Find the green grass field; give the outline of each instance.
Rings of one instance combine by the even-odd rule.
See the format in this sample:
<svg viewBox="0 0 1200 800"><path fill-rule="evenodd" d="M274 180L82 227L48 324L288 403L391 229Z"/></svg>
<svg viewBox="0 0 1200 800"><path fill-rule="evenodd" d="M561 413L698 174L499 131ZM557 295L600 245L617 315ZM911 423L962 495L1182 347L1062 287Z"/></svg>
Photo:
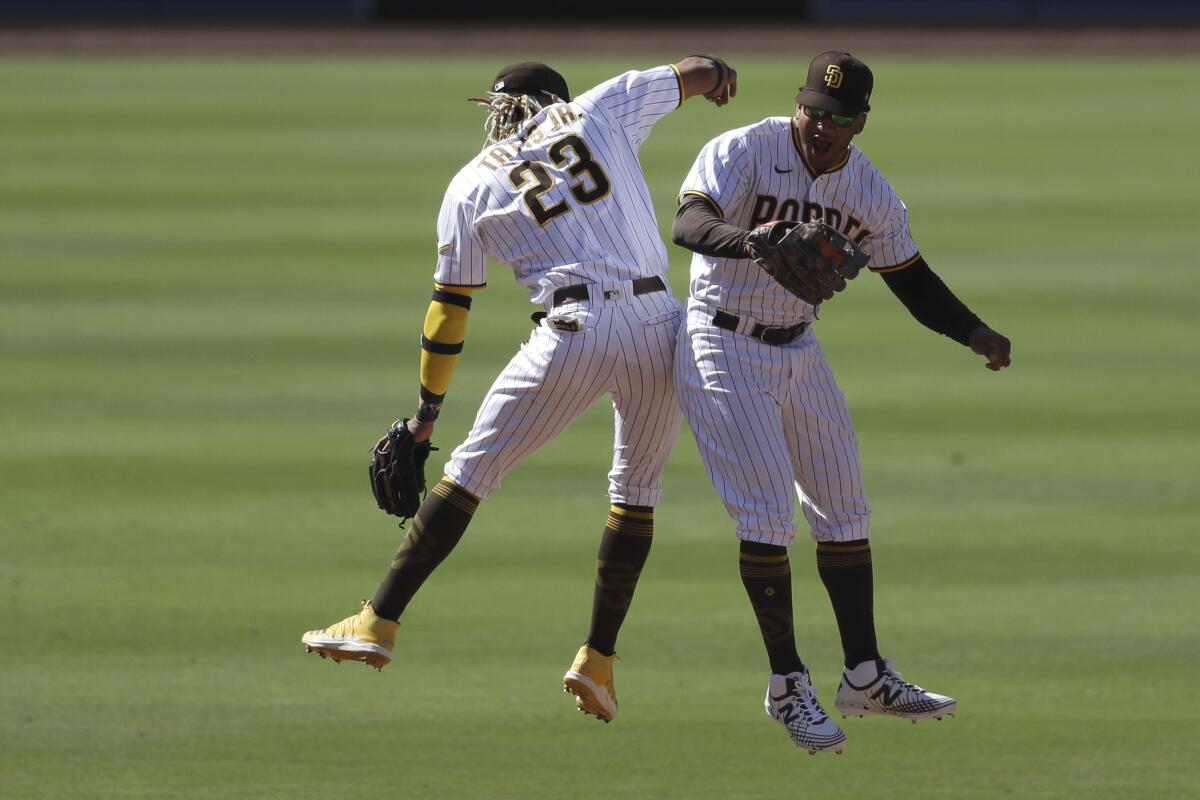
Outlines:
<svg viewBox="0 0 1200 800"><path fill-rule="evenodd" d="M760 710L768 669L738 576L733 532L685 429L671 463L654 552L621 642L620 719L609 727L578 715L558 684L586 628L611 442L610 413L601 403L510 477L406 615L395 663L382 673L303 657L298 634L351 613L374 589L403 533L375 509L364 477L368 446L415 396L416 333L429 298L436 214L446 182L481 144L481 112L463 102L514 56L477 59L0 59L0 424L0 794L2 798L733 798L867 796L899 798L1182 798L1200 783L1200 695L1190 674L1199 654L1200 345L1195 324L1200 60L919 60L865 56L877 75L875 107L860 143L908 203L915 237L934 268L983 318L1014 340L1014 367L995 375L964 349L918 326L878 279L867 275L827 307L818 331L852 406L872 500L880 643L910 678L960 699L954 721L847 720L847 754L809 759ZM804 58L729 56L741 73L741 95L724 111L696 102L664 120L642 152L663 232L668 230L675 192L701 144L717 132L789 110ZM528 331L528 303L501 265L472 312L467 348L436 436L446 453L465 434L484 390ZM835 690L841 650L807 542L793 549L800 648L826 701ZM678 55L555 60L577 91L621 70ZM686 292L687 257L671 247L674 288Z"/></svg>

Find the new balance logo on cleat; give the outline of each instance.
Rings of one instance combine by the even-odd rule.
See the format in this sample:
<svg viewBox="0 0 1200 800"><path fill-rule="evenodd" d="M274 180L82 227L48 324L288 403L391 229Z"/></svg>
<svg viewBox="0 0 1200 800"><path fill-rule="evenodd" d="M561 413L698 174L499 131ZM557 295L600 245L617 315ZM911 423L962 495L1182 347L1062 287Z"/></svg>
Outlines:
<svg viewBox="0 0 1200 800"><path fill-rule="evenodd" d="M845 734L825 712L818 701L807 670L783 675L772 675L764 704L765 713L784 726L795 745L804 749L811 755L831 751L840 755L844 748Z"/></svg>
<svg viewBox="0 0 1200 800"><path fill-rule="evenodd" d="M874 693L870 695L871 699L879 701L882 705L890 707L900 696L903 691L903 686L899 685L889 686L889 684L883 681L879 681L879 687ZM895 689L889 694L889 688Z"/></svg>
<svg viewBox="0 0 1200 800"><path fill-rule="evenodd" d="M867 661L844 671L834 706L846 717L850 715L864 716L868 714L894 716L915 721L925 718L940 720L943 716L954 716L957 705L953 698L930 692L917 685L904 681L890 659L879 661Z"/></svg>

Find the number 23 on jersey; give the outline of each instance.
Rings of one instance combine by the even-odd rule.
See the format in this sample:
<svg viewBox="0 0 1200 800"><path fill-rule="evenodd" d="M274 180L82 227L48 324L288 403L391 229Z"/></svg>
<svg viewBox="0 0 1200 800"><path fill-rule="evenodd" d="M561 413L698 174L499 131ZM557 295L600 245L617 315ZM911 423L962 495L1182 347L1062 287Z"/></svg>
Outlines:
<svg viewBox="0 0 1200 800"><path fill-rule="evenodd" d="M575 180L567 180L567 186L571 195L581 204L595 203L607 195L611 189L611 184L601 165L594 159L590 149L580 136L572 134L558 140L548 148L548 156L556 167L566 167L566 172ZM551 205L546 205L544 196L555 187L556 181L541 162L527 160L519 164L509 172L509 179L517 190L530 186L522 195L525 204L541 226L570 211L570 205L565 198Z"/></svg>

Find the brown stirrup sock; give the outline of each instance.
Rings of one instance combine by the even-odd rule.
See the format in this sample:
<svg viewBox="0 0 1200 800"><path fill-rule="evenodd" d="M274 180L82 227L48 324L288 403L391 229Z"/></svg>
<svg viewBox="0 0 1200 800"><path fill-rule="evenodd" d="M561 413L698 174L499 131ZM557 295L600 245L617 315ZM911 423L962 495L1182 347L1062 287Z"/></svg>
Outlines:
<svg viewBox="0 0 1200 800"><path fill-rule="evenodd" d="M785 675L806 668L797 653L794 634L790 562L786 547L742 540L740 544L740 570L742 581L755 613L774 674Z"/></svg>
<svg viewBox="0 0 1200 800"><path fill-rule="evenodd" d="M818 542L816 546L816 559L819 575L827 590L836 618L841 638L846 666L853 667L867 660L880 660L873 615L873 576L870 546L867 539L845 542Z"/></svg>
<svg viewBox="0 0 1200 800"><path fill-rule="evenodd" d="M652 545L653 529L653 507L627 505L618 503L611 506L599 548L591 623L585 644L607 656L613 655L618 634L629 609L638 581Z"/></svg>
<svg viewBox="0 0 1200 800"><path fill-rule="evenodd" d="M431 490L412 521L407 536L397 552L389 570L371 602L376 614L385 619L398 620L411 599L426 579L449 554L459 542L479 504L479 500L447 478L442 478Z"/></svg>

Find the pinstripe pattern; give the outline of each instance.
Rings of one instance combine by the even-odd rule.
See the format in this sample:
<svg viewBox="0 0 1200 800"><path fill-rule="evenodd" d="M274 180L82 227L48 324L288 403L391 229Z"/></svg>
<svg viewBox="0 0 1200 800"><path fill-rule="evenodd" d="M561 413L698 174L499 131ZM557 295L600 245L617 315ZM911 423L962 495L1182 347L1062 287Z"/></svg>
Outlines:
<svg viewBox="0 0 1200 800"><path fill-rule="evenodd" d="M680 104L680 84L674 68L665 66L622 74L578 96L573 102L550 105L533 118L516 137L486 147L454 177L444 198L438 221L438 260L434 279L442 284L477 285L487 283L487 257L508 264L534 303L544 303L557 288L580 283L621 281L663 274L667 267L667 252L660 236L650 196L638 159L638 150L656 122ZM571 173L585 160L572 150L566 163L556 165L549 151L556 143L573 134L582 138L612 189L594 202L581 202L569 191L573 185L595 190L596 179ZM550 177L553 184L536 198L547 210L565 202L571 210L540 224L526 204L530 185L514 186L512 175L524 162L538 162Z"/></svg>
<svg viewBox="0 0 1200 800"><path fill-rule="evenodd" d="M655 123L681 103L681 85L675 69L667 66L622 74L578 96L572 103L551 105L529 121L515 137L485 149L456 175L446 194L438 222L439 246L435 280L441 284L480 285L487 281L487 257L506 263L536 303L548 304L556 288L588 283L589 298L546 309L578 323L580 330L568 333L543 321L499 375L483 401L467 439L452 453L445 476L477 497L485 499L514 467L561 431L602 395L612 395L615 424L613 465L608 477L611 502L653 507L661 497L661 474L677 434L679 414L672 378L673 348L682 319L681 305L668 290L635 296L632 280L666 273L667 258L637 153ZM547 177L544 184L533 181L539 170ZM605 182L610 191L598 196Z"/></svg>
<svg viewBox="0 0 1200 800"><path fill-rule="evenodd" d="M695 434L706 468L744 540L787 546L794 540L797 499L815 541L842 542L869 538L870 508L865 497L857 439L844 399L812 329L787 346L771 346L744 335L756 322L775 327L815 321L821 310L789 294L751 260L693 255L687 320L676 352L676 382L683 410ZM870 255L870 269L883 272L910 266L919 255L908 228L907 210L890 185L853 143L843 164L828 172L814 176L801 154L791 118L776 117L720 135L704 147L683 184L680 193L706 196L730 224L747 229L774 219L808 220L819 216L859 242ZM739 332L724 331L710 324L717 309L739 316Z"/></svg>
<svg viewBox="0 0 1200 800"><path fill-rule="evenodd" d="M664 291L628 299L571 303L572 317L586 326L580 332L565 332L541 325L498 377L483 402L467 440L453 452L445 475L477 497L485 498L499 486L504 476L535 450L559 434L601 395L610 394L614 400L615 434L613 467L608 476L610 501L652 507L661 497L660 477L678 430L679 412L672 380L672 351L681 320L678 301Z"/></svg>
<svg viewBox="0 0 1200 800"><path fill-rule="evenodd" d="M796 146L791 118L775 117L719 135L704 147L680 189L681 194L699 194L715 202L728 223L747 229L772 219L811 219L819 214L853 239L869 232L860 244L870 254L869 269L884 272L913 261L918 252L909 232L906 207L862 151L852 144L847 160L841 168L814 178ZM754 317L767 325L788 325L817 319L820 310L779 289L778 284L750 260L693 255L690 295L716 308Z"/></svg>
<svg viewBox="0 0 1200 800"><path fill-rule="evenodd" d="M811 330L787 346L773 346L711 324L712 310L694 300L689 301L686 325L681 328L675 361L676 382L683 411L693 430L706 469L736 526L738 538L788 547L795 539L794 519L797 496L815 541L846 541L868 538L870 510L863 488L857 442L844 399Z"/></svg>

